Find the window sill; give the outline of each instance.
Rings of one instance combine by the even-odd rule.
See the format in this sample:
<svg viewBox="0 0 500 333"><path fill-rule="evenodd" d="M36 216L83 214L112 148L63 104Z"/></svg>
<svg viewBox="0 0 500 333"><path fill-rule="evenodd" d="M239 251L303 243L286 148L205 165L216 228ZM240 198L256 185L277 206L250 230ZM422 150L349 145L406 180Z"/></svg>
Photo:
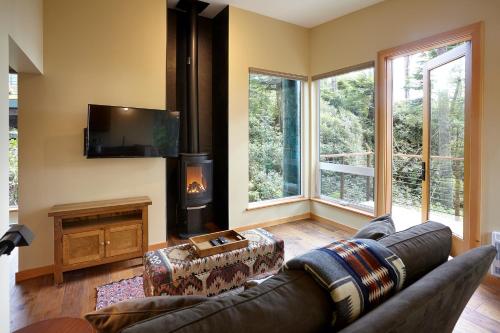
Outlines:
<svg viewBox="0 0 500 333"><path fill-rule="evenodd" d="M316 202L344 210L360 215L362 215L366 217L374 218L375 217L374 213L372 213L358 209L351 207L343 205L327 200L319 198L311 198L311 201Z"/></svg>
<svg viewBox="0 0 500 333"><path fill-rule="evenodd" d="M297 197L293 197L266 201L254 203L249 203L247 209L246 207L246 211L249 211L264 208L275 206L288 204L305 201L309 200L310 199L303 196L299 196Z"/></svg>

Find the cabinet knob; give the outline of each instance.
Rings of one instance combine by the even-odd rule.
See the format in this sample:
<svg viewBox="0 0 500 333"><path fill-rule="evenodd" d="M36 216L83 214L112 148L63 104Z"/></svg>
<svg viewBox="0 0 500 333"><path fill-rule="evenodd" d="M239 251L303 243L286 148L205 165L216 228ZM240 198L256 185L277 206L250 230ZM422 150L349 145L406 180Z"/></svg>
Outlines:
<svg viewBox="0 0 500 333"><path fill-rule="evenodd" d="M110 243L109 239L107 242L106 240L106 244L109 245Z"/></svg>
<svg viewBox="0 0 500 333"><path fill-rule="evenodd" d="M103 246L106 244L103 242L101 242L100 245Z"/></svg>

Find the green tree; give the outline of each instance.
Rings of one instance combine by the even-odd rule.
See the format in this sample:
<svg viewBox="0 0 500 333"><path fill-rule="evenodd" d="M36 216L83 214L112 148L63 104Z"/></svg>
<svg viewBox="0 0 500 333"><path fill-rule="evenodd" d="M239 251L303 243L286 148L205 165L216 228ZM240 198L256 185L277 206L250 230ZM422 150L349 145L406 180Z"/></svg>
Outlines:
<svg viewBox="0 0 500 333"><path fill-rule="evenodd" d="M374 78L372 69L368 69L320 80L320 162L373 167L374 160L371 156L375 149L374 135ZM333 198L355 203L373 200L373 182L370 177L340 173L327 170L321 170L321 194ZM357 155L337 156L341 154L349 154L352 153L366 153L368 154Z"/></svg>
<svg viewBox="0 0 500 333"><path fill-rule="evenodd" d="M396 203L406 206L421 206L421 166L423 122L423 95L424 79L423 75L424 65L430 60L460 45L456 44L433 49L410 56L417 61L413 72L405 69L405 99L393 104L393 199ZM431 155L448 156L463 156L463 128L464 122L463 97L463 72L457 67L452 69L452 77L448 83L446 91L439 91L433 87L431 98ZM459 213L461 202L460 198L463 178L463 162L459 163L443 159L432 158L430 167L431 173L431 209L448 213ZM435 85L435 78L431 75L431 86ZM449 95L448 91L454 91L453 97Z"/></svg>
<svg viewBox="0 0 500 333"><path fill-rule="evenodd" d="M17 138L11 138L9 141L9 206L13 207L18 205L18 149Z"/></svg>
<svg viewBox="0 0 500 333"><path fill-rule="evenodd" d="M250 74L249 89L249 159L250 163L249 172L249 201L252 202L277 198L283 196L283 143L281 111L282 110L281 85L281 79L265 75Z"/></svg>

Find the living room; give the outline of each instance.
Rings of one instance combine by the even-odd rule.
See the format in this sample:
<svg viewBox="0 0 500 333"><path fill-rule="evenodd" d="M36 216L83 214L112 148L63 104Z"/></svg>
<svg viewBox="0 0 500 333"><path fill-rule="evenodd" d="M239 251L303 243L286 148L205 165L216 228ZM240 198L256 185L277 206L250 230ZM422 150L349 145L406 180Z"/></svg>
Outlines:
<svg viewBox="0 0 500 333"><path fill-rule="evenodd" d="M381 252L392 251L406 266L406 285L397 294L348 325L338 319L335 331L416 331L398 321L402 313L393 312L378 324L369 321L392 302L408 301L415 313L406 322L444 302L458 306L433 319L423 330L468 332L497 331L500 326L500 291L498 254L490 269L494 232L500 232L496 209L500 162L497 106L500 70L500 3L496 0L466 0L248 1L92 0L1 0L0 5L0 55L2 90L8 92L9 70L18 77L18 222L15 233L26 238L24 246L0 257L2 267L0 297L1 333L30 328L34 331L61 331L63 326L80 325L82 331L162 331L169 325L193 331L216 331L226 316L199 326L187 321L194 315L180 308L227 304L259 292L300 271L297 258L341 240L385 237L379 243L366 242ZM223 287L187 285L184 291L162 291L165 266L154 266L156 256L179 260L190 243L199 241L210 254L200 256L211 265L203 274L216 268L209 257L251 249L269 259L254 272L234 271L230 281L214 280ZM335 300L329 299L329 291L316 288L317 274L294 289L306 288L317 297L299 306L301 294L291 294L286 302L275 299L255 303L246 315L231 313L231 328L251 332L271 318L263 314L275 300L274 316L289 323L273 322L274 330L316 331L332 320ZM100 147L104 129L135 114L142 116L128 132L146 128L146 115L166 117L167 153L154 150L111 152ZM121 326L98 327L96 317L82 317L97 310L103 324L105 311L122 311L130 299L137 311L150 296L167 298L164 308L177 302L177 316L164 309L163 325L145 316ZM457 275L465 266L478 274L447 283L464 294L435 300L428 294L414 302L397 299L439 270ZM404 232L436 235L418 244L415 258L397 249L394 239L408 237ZM2 164L2 235L9 230L8 158ZM0 101L4 134L9 128L7 93ZM277 311L281 304L283 311L310 307L311 311L286 319ZM74 241L75 257L71 257L71 235L93 233L91 240ZM167 280L189 278L188 269L168 263L187 274L167 276ZM194 169L207 172L195 182L188 180ZM111 249L115 242L131 246L134 250ZM8 157L7 137L0 147ZM128 133L118 133L122 147ZM107 112L121 119L111 117L99 124ZM437 256L423 264L421 257Z"/></svg>

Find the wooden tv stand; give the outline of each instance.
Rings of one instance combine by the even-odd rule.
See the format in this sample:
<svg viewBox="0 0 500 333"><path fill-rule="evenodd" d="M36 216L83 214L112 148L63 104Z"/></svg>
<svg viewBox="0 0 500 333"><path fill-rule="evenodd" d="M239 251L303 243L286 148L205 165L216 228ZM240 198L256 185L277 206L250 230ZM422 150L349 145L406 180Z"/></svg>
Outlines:
<svg viewBox="0 0 500 333"><path fill-rule="evenodd" d="M49 210L48 216L54 218L54 282L60 285L63 281L63 272L124 260L140 257L148 250L148 206L152 204L149 197L141 197L56 205Z"/></svg>

